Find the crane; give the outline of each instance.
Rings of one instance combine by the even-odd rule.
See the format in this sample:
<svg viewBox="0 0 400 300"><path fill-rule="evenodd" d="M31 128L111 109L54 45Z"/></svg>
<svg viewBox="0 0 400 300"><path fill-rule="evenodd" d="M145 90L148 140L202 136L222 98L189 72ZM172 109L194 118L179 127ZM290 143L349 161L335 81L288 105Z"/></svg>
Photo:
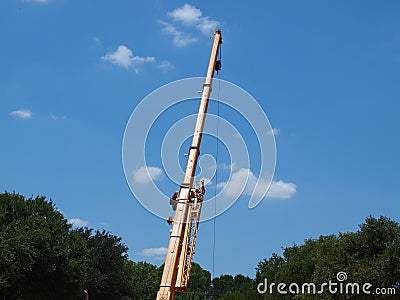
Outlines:
<svg viewBox="0 0 400 300"><path fill-rule="evenodd" d="M198 184L194 178L198 157L200 153L200 146L210 94L212 89L212 82L215 70L220 71L221 63L217 58L222 38L221 30L214 31L213 43L210 58L205 81L203 85L201 99L194 132L191 145L189 149L188 158L184 178L178 190L170 200L175 212L175 216L168 219L168 223L172 224L172 228L170 232L170 239L165 261L162 277L156 300L174 300L176 292L185 292L187 288L196 239L202 204L205 192L204 182L203 178Z"/></svg>

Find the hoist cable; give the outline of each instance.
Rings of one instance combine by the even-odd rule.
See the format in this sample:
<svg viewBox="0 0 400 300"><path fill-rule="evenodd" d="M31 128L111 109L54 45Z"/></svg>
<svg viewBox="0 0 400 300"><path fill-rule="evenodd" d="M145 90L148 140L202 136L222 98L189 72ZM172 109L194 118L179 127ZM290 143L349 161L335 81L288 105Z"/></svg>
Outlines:
<svg viewBox="0 0 400 300"><path fill-rule="evenodd" d="M216 225L217 203L217 195L218 173L218 165L219 143L219 132L220 110L220 89L221 85L220 74L221 70L218 70L218 87L217 100L216 98L217 104L217 117L216 140L216 159L215 157L216 163L215 179L214 198L214 208L213 231L213 240L212 263L212 278L214 278L215 274L215 259L216 237ZM219 60L221 63L221 45L219 45Z"/></svg>

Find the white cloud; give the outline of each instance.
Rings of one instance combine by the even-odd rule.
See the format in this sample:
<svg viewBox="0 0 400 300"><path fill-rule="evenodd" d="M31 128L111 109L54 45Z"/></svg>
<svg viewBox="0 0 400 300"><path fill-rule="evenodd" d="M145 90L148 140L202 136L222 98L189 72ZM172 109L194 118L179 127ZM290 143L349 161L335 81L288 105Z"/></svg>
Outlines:
<svg viewBox="0 0 400 300"><path fill-rule="evenodd" d="M172 70L176 67L170 62L165 60L163 61L162 61L158 64L158 68L162 69L163 71L167 71Z"/></svg>
<svg viewBox="0 0 400 300"><path fill-rule="evenodd" d="M108 61L112 63L125 68L129 68L131 66L132 62L132 58L133 54L131 50L127 47L123 45L119 45L121 46L118 46L117 50L113 52L109 52L101 58L105 61Z"/></svg>
<svg viewBox="0 0 400 300"><path fill-rule="evenodd" d="M78 227L83 227L88 225L88 221L84 221L78 218L72 218L68 220L68 223Z"/></svg>
<svg viewBox="0 0 400 300"><path fill-rule="evenodd" d="M226 184L227 186L227 182L223 181L225 182L221 182L217 184L217 188L220 189L224 188L225 186Z"/></svg>
<svg viewBox="0 0 400 300"><path fill-rule="evenodd" d="M134 56L132 51L127 46L121 45L119 45L116 51L106 53L102 58L103 61L109 62L116 65L121 67L127 69L131 67L135 67L135 71L139 71L138 65L145 64L143 63L155 62L155 57L151 57L147 56L146 57Z"/></svg>
<svg viewBox="0 0 400 300"><path fill-rule="evenodd" d="M168 249L164 247L160 247L158 248L148 248L141 251L139 253L140 256L148 257L152 257L158 259L164 258L166 254L168 250Z"/></svg>
<svg viewBox="0 0 400 300"><path fill-rule="evenodd" d="M168 15L172 17L174 21L180 21L188 25L194 24L198 23L201 18L202 14L201 10L193 6L188 4L185 4L181 7L177 8L174 10L168 13Z"/></svg>
<svg viewBox="0 0 400 300"><path fill-rule="evenodd" d="M54 121L59 120L65 120L66 118L66 116L58 116L52 113L49 113L48 117L49 119Z"/></svg>
<svg viewBox="0 0 400 300"><path fill-rule="evenodd" d="M173 36L173 44L178 47L183 47L193 43L197 41L198 39L193 37L189 34L185 34L184 32L177 30L177 28L173 25L167 22L159 20L161 21L158 22L164 26L163 31L168 34L172 36Z"/></svg>
<svg viewBox="0 0 400 300"><path fill-rule="evenodd" d="M155 180L164 178L163 177L163 173L161 168L148 166L142 166L133 172L133 179L135 183L142 184L147 184Z"/></svg>
<svg viewBox="0 0 400 300"><path fill-rule="evenodd" d="M219 167L220 169L225 170L236 170L238 167L236 162L232 162L231 164L220 164Z"/></svg>
<svg viewBox="0 0 400 300"><path fill-rule="evenodd" d="M203 34L208 35L212 34L213 31L219 26L219 22L212 20L207 16L202 17L202 11L194 6L188 4L184 4L183 6L175 9L167 14L176 22L181 22L187 26L194 26L198 28Z"/></svg>
<svg viewBox="0 0 400 300"><path fill-rule="evenodd" d="M269 135L272 135L277 136L279 134L280 130L277 128L272 128L271 131L268 132Z"/></svg>
<svg viewBox="0 0 400 300"><path fill-rule="evenodd" d="M229 182L222 182L217 185L218 188L222 188L225 187L223 193L229 197L236 197L241 194L246 195L250 195L254 189L257 180L253 173L248 169L242 168L237 171L233 173ZM247 180L247 184L245 184Z"/></svg>
<svg viewBox="0 0 400 300"><path fill-rule="evenodd" d="M192 36L192 35L177 28L176 23L181 24L186 27L191 28L189 27L196 28L201 31L205 35L210 36L213 32L220 24L219 22L211 19L207 16L203 16L202 11L194 6L187 4L182 5L184 6L179 7L172 11L168 12L168 16L172 19L172 24L168 22L162 21L158 22L164 26L163 31L164 32L172 36L173 36L173 44L178 47L183 47L191 44L199 40L197 38Z"/></svg>
<svg viewBox="0 0 400 300"><path fill-rule="evenodd" d="M282 180L272 182L269 189L267 194L264 196L265 193L268 188L268 181L264 178L257 178L252 172L252 171L246 168L242 168L237 171L233 173L229 182L222 182L217 185L218 188L225 188L223 192L225 196L230 197L237 197L241 195L252 195L254 191L255 196L261 197L285 199L291 198L296 192L297 187L296 184L283 182Z"/></svg>
<svg viewBox="0 0 400 300"><path fill-rule="evenodd" d="M203 18L202 18L198 25L197 23L197 28L205 35L210 35L216 30L219 25L219 22L212 20L211 20L207 17Z"/></svg>
<svg viewBox="0 0 400 300"><path fill-rule="evenodd" d="M297 188L296 184L283 182L284 181L281 180L277 181L273 181L268 192L267 197L271 198L275 198L286 199L290 198L296 193L297 189Z"/></svg>
<svg viewBox="0 0 400 300"><path fill-rule="evenodd" d="M96 46L102 46L102 42L100 38L96 37L94 37L93 40Z"/></svg>
<svg viewBox="0 0 400 300"><path fill-rule="evenodd" d="M11 116L13 116L24 119L28 119L32 118L33 114L30 110L15 110L10 113Z"/></svg>

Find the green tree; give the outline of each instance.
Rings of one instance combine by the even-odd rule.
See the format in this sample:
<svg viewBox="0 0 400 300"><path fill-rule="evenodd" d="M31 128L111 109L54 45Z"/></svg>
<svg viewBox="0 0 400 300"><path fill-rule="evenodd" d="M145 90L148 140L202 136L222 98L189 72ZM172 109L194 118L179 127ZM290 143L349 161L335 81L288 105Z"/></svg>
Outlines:
<svg viewBox="0 0 400 300"><path fill-rule="evenodd" d="M356 283L371 283L374 287L397 288L397 295L400 291L400 228L399 224L385 217L376 218L368 217L357 232L341 233L337 235L321 236L317 239L307 239L303 245L294 245L290 247L284 248L283 257L273 254L269 260L265 259L258 264L256 275L257 284L267 277L269 283L296 283L300 286L304 283L315 283L316 285L328 282L330 280L337 282L336 276L338 272L347 272L347 282ZM296 295L296 299L306 299L310 298L323 299L330 299L334 297L325 290L325 294L316 296L305 294ZM266 294L263 299L277 299L277 295ZM336 294L337 299L344 299L345 295ZM288 295L280 298L290 298L295 295Z"/></svg>
<svg viewBox="0 0 400 300"><path fill-rule="evenodd" d="M115 236L105 231L96 231L86 228L73 228L55 207L52 201L48 201L45 197L27 198L20 195L6 192L0 195L0 299L82 299L84 288L88 291L91 299L135 299L132 283L132 271L128 264L127 253L128 248L121 242L121 238Z"/></svg>
<svg viewBox="0 0 400 300"><path fill-rule="evenodd" d="M0 250L0 298L5 299L75 299L81 294L86 275L85 263L87 258L87 250L85 242L77 231L72 229L63 216L55 207L52 201L47 201L45 197L39 197L26 199L22 195L6 193L0 194Z"/></svg>
<svg viewBox="0 0 400 300"><path fill-rule="evenodd" d="M211 275L209 271L202 269L199 264L193 262L191 268L188 286L187 293L176 293L176 300L201 300L206 299L209 292L211 281Z"/></svg>
<svg viewBox="0 0 400 300"><path fill-rule="evenodd" d="M132 288L134 295L134 299L141 300L154 300L160 285L162 269L161 268L146 262L138 262L128 261L127 264L128 271L131 275L131 279L130 286Z"/></svg>
<svg viewBox="0 0 400 300"><path fill-rule="evenodd" d="M275 281L276 275L281 269L285 261L283 258L276 253L273 253L271 257L268 259L264 259L263 261L259 262L257 267L256 270L256 281L259 283L263 281L265 277L266 278L271 281Z"/></svg>
<svg viewBox="0 0 400 300"><path fill-rule="evenodd" d="M342 235L342 241L345 245L348 256L348 270L352 280L363 282L368 282L372 284L376 287L389 287L396 286L400 280L400 228L399 224L385 217L380 217L378 220L372 217L368 217L365 222L360 226L360 230L356 233L351 233Z"/></svg>
<svg viewBox="0 0 400 300"><path fill-rule="evenodd" d="M234 279L232 275L225 274L220 276L213 279L212 282L211 297L217 299L223 295L224 294L228 294L233 292L234 290Z"/></svg>
<svg viewBox="0 0 400 300"><path fill-rule="evenodd" d="M132 276L131 269L127 266L128 260L127 252L128 248L121 242L121 238L113 235L106 231L96 231L93 235L91 229L86 229L81 232L86 239L89 251L88 272L88 276L86 281L85 288L91 297L98 300L126 299L133 299L134 291L130 289Z"/></svg>
<svg viewBox="0 0 400 300"><path fill-rule="evenodd" d="M215 278L212 281L212 285L209 296L211 300L212 299L224 300L225 299L240 300L244 299L249 300L256 299L260 298L256 291L255 280L243 275L239 274L234 277L230 275L225 274Z"/></svg>

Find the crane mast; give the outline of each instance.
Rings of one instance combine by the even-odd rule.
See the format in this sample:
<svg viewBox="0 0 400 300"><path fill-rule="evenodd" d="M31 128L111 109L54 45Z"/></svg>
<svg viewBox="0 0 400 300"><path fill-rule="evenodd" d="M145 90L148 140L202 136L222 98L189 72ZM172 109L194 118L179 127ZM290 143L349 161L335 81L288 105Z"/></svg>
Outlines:
<svg viewBox="0 0 400 300"><path fill-rule="evenodd" d="M202 204L205 191L203 179L198 186L194 179L197 162L200 151L200 146L210 94L212 89L212 81L215 70L220 68L220 63L217 59L220 44L222 43L222 37L220 29L214 32L214 38L206 78L202 90L202 94L196 123L191 145L189 150L187 163L183 181L180 186L179 191L175 193L171 203L175 210L175 217L169 221L172 225L169 244L159 290L157 294L156 300L173 300L175 296L175 292L185 292L187 288L196 239Z"/></svg>

